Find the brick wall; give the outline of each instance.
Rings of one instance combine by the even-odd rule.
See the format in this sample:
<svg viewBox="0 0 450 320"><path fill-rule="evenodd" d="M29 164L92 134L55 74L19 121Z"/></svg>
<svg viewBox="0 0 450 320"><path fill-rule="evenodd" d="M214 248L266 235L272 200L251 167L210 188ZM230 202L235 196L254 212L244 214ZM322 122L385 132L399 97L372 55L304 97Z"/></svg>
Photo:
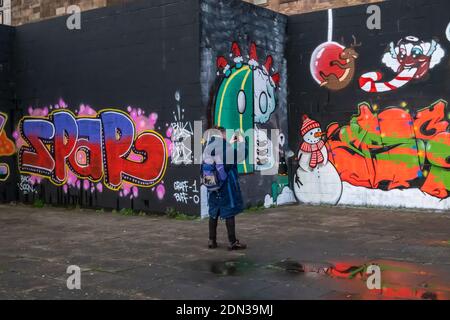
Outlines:
<svg viewBox="0 0 450 320"><path fill-rule="evenodd" d="M14 0L12 6L12 25L20 25L45 19L64 14L64 9L71 5L78 5L84 11L102 7L120 4L130 2L130 0Z"/></svg>
<svg viewBox="0 0 450 320"><path fill-rule="evenodd" d="M278 12L291 15L291 14L295 14L315 11L327 9L332 8L336 8L357 5L385 1L383 0L269 0L265 1L257 0L245 0L245 1L267 7Z"/></svg>
<svg viewBox="0 0 450 320"><path fill-rule="evenodd" d="M26 23L33 22L64 14L64 8L74 4L79 5L83 11L108 6L131 2L134 0L14 0L12 6L12 25L21 25ZM384 0L269 0L265 1L257 0L244 0L244 1L257 4L285 14L293 14L347 6L370 3L379 2Z"/></svg>

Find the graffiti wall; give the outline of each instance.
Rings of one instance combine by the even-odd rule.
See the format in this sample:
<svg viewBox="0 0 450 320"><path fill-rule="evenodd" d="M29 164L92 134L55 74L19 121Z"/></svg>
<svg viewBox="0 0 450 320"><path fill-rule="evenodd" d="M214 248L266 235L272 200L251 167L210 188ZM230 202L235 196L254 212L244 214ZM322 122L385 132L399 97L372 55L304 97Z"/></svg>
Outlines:
<svg viewBox="0 0 450 320"><path fill-rule="evenodd" d="M286 156L288 152L287 107L286 17L237 0L229 1L192 0L163 1L158 6L149 1L137 0L126 6L109 7L83 13L81 31L68 30L63 17L15 28L11 47L15 50L13 65L10 107L2 107L0 115L0 176L3 201L40 202L56 205L163 212L171 208L180 212L198 214L206 199L199 180L199 152L195 148L196 122L202 130L215 125L242 132L253 129L246 137L250 152L239 166L247 206L267 203L271 205L295 201L289 182ZM271 169L275 174L263 175ZM229 19L237 15L241 19Z"/></svg>
<svg viewBox="0 0 450 320"><path fill-rule="evenodd" d="M449 102L450 68L449 1L399 0L379 3L382 14L381 29L367 29L367 6L356 6L288 17L238 0L183 0L163 1L156 6L152 1L137 0L127 5L104 8L83 13L82 30L67 30L65 16L15 28L0 28L0 201L38 202L56 205L163 212L172 209L185 213L207 213L207 196L199 181L199 164L203 139L196 136L197 130L218 126L230 130L227 139L238 133L244 137L249 151L238 166L246 206L263 205L267 207L296 202L317 204L409 207L450 209Z"/></svg>
<svg viewBox="0 0 450 320"><path fill-rule="evenodd" d="M13 112L8 112L2 107L0 117L0 187L3 192L12 186L14 193L4 196L4 201L40 202L56 205L101 208L121 210L130 208L137 211L164 212L171 208L184 213L199 214L200 202L198 168L193 169L194 156L188 140L193 133L193 122L206 116L201 106L200 89L198 1L179 1L161 2L157 7L153 2L137 1L130 5L99 9L83 13L81 31L67 30L64 17L15 28L14 40L15 56L14 65L15 95L20 98L12 106ZM13 157L12 162L4 162L6 157ZM3 185L9 174L8 187Z"/></svg>
<svg viewBox="0 0 450 320"><path fill-rule="evenodd" d="M285 56L287 17L240 1L227 1L203 0L201 6L201 71L202 101L208 108L207 112L209 121L208 126L220 126L231 130L231 132L250 133L245 135L250 151L246 160L238 165L242 189L248 206L266 203L275 204L283 189L286 193L279 199L279 203L286 203L284 199L293 196L288 184L287 169L279 172L279 164L284 158L284 153L288 149L287 142L287 64ZM281 140L271 135L271 129L279 129ZM267 175L263 174L275 168L277 172Z"/></svg>
<svg viewBox="0 0 450 320"><path fill-rule="evenodd" d="M380 3L382 21L380 30L366 29L366 6L358 6L290 17L288 27L290 38L287 53L289 68L289 146L296 151L292 183L297 200L302 203L405 207L450 209L450 114L448 104L450 97L450 43L448 39L449 18L444 13L450 10L450 2L437 0L429 1L407 0Z"/></svg>
<svg viewBox="0 0 450 320"><path fill-rule="evenodd" d="M12 79L13 65L12 63L13 49L14 29L12 28L0 25L0 201L4 201L13 198L15 194L14 189L14 185L16 177L15 162L15 147L12 138L13 124L15 119L14 106L14 85Z"/></svg>

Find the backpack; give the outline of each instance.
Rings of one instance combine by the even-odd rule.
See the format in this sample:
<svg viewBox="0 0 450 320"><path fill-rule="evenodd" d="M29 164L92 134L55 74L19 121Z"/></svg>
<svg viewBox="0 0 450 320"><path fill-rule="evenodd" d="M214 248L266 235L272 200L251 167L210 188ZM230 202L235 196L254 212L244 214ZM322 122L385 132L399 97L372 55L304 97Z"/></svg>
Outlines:
<svg viewBox="0 0 450 320"><path fill-rule="evenodd" d="M205 186L207 188L208 192L211 192L218 191L221 187L222 186L215 163L211 164L208 164L203 162L201 166L201 184Z"/></svg>

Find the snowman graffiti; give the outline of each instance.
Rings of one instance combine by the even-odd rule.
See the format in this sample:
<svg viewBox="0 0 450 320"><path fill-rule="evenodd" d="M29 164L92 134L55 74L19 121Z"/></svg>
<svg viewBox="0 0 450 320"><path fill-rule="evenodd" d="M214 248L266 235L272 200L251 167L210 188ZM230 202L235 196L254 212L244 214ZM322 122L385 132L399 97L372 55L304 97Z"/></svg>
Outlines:
<svg viewBox="0 0 450 320"><path fill-rule="evenodd" d="M300 146L297 159L298 159L299 165L294 178L294 191L298 201L302 203L313 204L321 204L336 205L341 198L343 187L340 177L335 167L328 159L328 151L325 143L322 138L324 135L318 122L309 118L308 116L304 115L301 131L303 142Z"/></svg>

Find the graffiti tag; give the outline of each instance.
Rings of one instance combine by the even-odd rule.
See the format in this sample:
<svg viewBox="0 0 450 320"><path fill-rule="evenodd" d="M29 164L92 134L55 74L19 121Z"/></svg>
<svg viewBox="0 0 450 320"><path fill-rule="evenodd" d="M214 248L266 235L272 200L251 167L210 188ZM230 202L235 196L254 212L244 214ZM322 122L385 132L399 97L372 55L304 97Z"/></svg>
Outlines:
<svg viewBox="0 0 450 320"><path fill-rule="evenodd" d="M185 180L183 181L175 181L174 184L174 192L175 190L174 196L175 200L179 203L187 204L191 201L193 201L197 205L200 201L200 192L197 185L197 180L194 180L191 184L189 181Z"/></svg>
<svg viewBox="0 0 450 320"><path fill-rule="evenodd" d="M137 136L135 124L128 114L117 110L107 109L99 112L96 117L78 116L67 110L56 110L46 117L25 116L19 123L19 132L25 143L19 150L19 169L21 173L37 175L48 179L56 185L62 185L66 183L69 169L79 178L97 182L103 178L106 186L113 190L118 190L125 182L141 187L151 187L158 183L164 175L167 163L167 148L164 140L157 132L150 130L142 131Z"/></svg>
<svg viewBox="0 0 450 320"><path fill-rule="evenodd" d="M179 92L177 91L175 95L175 98L177 102L177 112L173 113L175 121L171 123L171 131L172 150L171 155L172 163L176 165L186 164L190 164L193 162L192 158L191 141L190 139L193 134L192 123L184 121L184 109L181 108L180 103L181 97Z"/></svg>
<svg viewBox="0 0 450 320"><path fill-rule="evenodd" d="M20 178L20 182L17 184L20 191L22 191L23 194L28 194L37 193L37 192L31 180L31 176L25 176L21 175Z"/></svg>

